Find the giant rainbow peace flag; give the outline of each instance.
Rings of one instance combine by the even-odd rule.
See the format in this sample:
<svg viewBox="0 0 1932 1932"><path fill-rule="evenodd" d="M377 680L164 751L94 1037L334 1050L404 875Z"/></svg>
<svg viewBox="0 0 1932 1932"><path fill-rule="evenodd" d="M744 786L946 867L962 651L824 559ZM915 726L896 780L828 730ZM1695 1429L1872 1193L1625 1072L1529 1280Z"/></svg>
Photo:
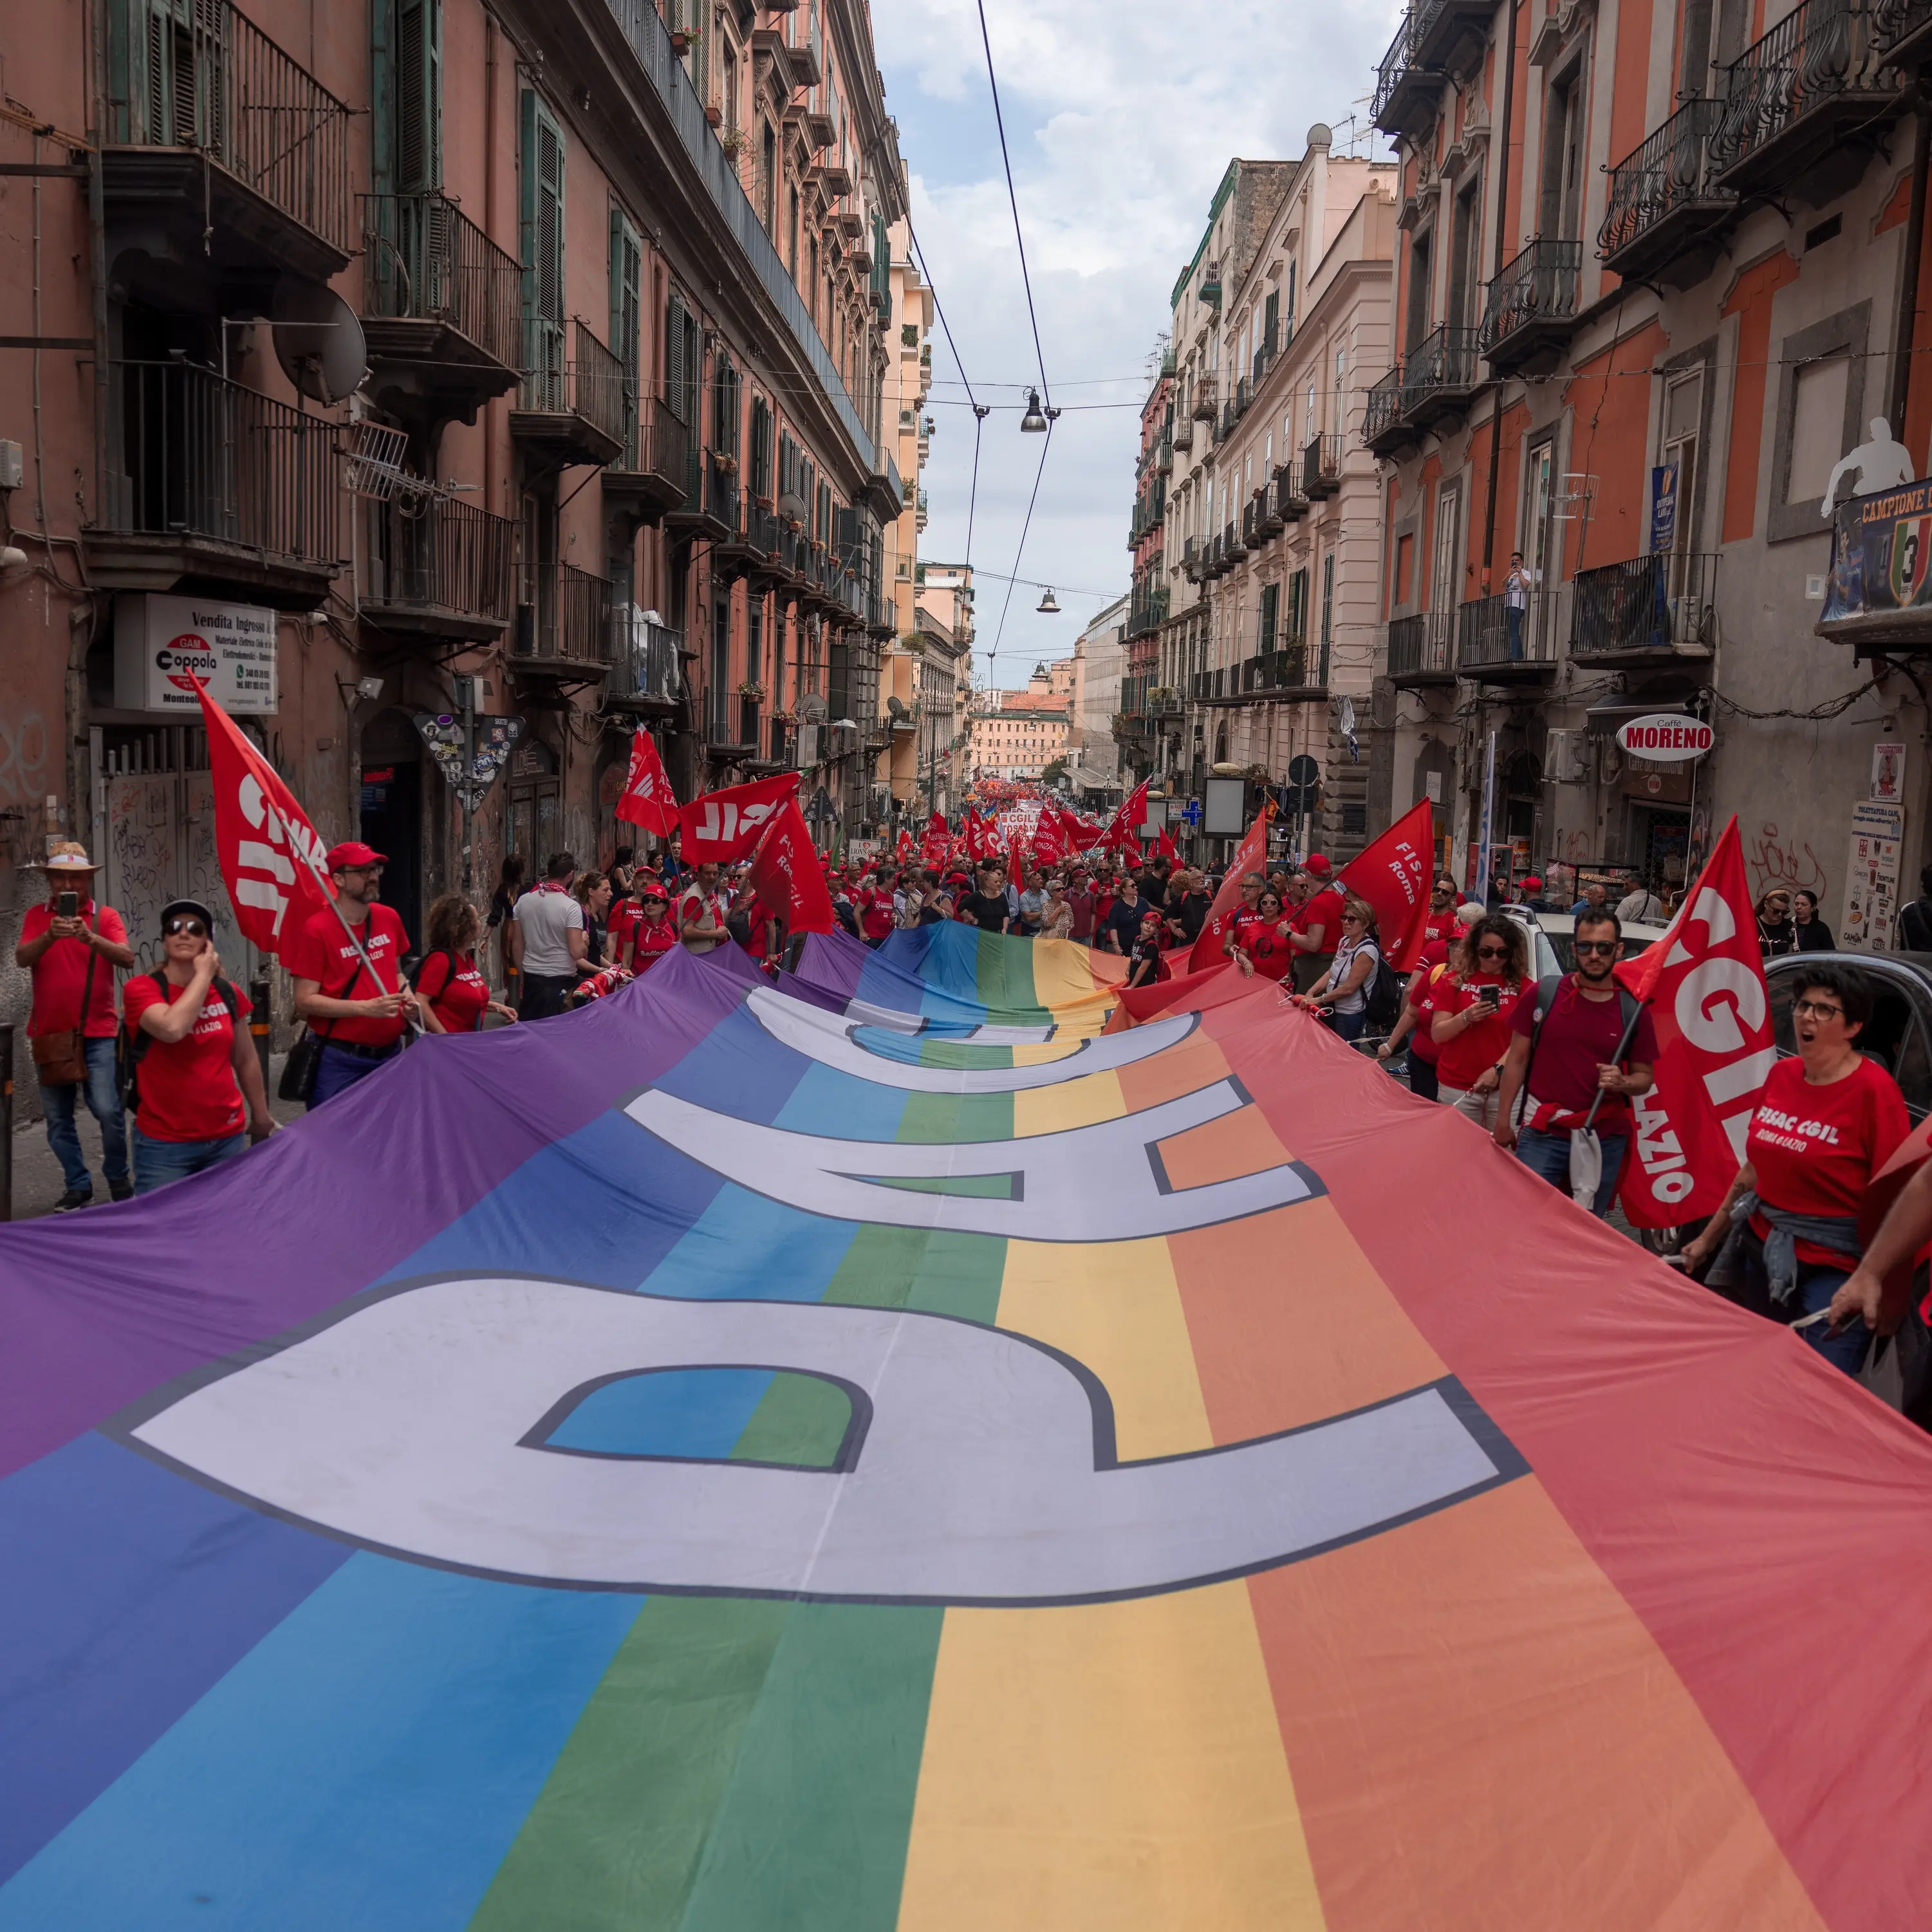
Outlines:
<svg viewBox="0 0 1932 1932"><path fill-rule="evenodd" d="M670 958L619 997L542 1025L429 1042L244 1160L146 1200L3 1232L0 1266L0 1932L1031 1932L1904 1929L1932 1918L1925 1768L1932 1700L1932 1446L1780 1330L1687 1285L1280 1002L1274 988L1103 1035L1112 998L1083 952L940 927L863 950L814 938L795 978L756 982L737 952Z"/></svg>

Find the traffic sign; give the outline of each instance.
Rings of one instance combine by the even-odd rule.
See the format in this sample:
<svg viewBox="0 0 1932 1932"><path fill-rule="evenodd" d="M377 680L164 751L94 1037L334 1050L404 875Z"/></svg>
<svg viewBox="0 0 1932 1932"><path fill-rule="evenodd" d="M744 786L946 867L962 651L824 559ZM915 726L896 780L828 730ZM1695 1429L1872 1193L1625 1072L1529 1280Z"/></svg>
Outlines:
<svg viewBox="0 0 1932 1932"><path fill-rule="evenodd" d="M1319 784L1321 776L1320 766L1314 758L1305 754L1298 754L1290 760L1287 770L1287 781L1292 788L1303 790L1312 790Z"/></svg>
<svg viewBox="0 0 1932 1932"><path fill-rule="evenodd" d="M1190 826L1198 826L1202 816L1202 808L1199 799L1191 797L1186 800L1180 814Z"/></svg>

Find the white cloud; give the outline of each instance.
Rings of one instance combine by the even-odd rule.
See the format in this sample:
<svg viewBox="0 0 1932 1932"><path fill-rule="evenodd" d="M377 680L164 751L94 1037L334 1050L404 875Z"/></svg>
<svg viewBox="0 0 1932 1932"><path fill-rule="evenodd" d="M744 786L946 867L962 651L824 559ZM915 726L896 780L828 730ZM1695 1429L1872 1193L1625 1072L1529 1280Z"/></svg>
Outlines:
<svg viewBox="0 0 1932 1932"><path fill-rule="evenodd" d="M1164 7L1124 0L986 0L1048 380L1062 408L1020 573L1064 588L1064 617L1036 616L1036 590L1016 592L996 673L1006 682L1041 657L1064 654L1096 602L1067 593L1076 586L1111 598L1127 588L1133 466L1148 353L1169 318L1169 291L1198 240L1213 194L1230 158L1298 156L1312 122L1330 123L1342 146L1352 110L1365 126L1368 94L1399 10L1382 0L1342 0L1294 9L1254 0ZM914 221L967 371L984 400L1010 404L1024 399L1010 385L1034 380L1034 354L973 0L875 0L874 32L913 187ZM934 332L935 438L926 476L932 511L922 554L957 562L965 548L974 428L942 333ZM1003 410L984 426L972 556L976 566L1010 572L1040 447ZM980 650L992 646L1005 586L986 580L979 599Z"/></svg>

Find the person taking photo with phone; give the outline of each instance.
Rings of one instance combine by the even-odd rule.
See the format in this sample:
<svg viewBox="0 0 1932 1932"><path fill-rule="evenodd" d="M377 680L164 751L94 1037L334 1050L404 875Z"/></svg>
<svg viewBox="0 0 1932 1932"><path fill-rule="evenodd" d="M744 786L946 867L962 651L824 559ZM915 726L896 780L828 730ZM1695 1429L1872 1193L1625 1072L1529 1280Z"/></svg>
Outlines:
<svg viewBox="0 0 1932 1932"><path fill-rule="evenodd" d="M1478 922L1465 942L1467 967L1433 994L1431 1034L1438 1047L1438 1098L1486 1129L1493 1129L1498 1116L1498 1087L1510 1037L1510 1022L1528 976L1528 937L1522 925L1503 914L1489 914Z"/></svg>
<svg viewBox="0 0 1932 1932"><path fill-rule="evenodd" d="M164 908L161 916L164 964L156 972L129 979L122 998L128 1036L125 1053L128 1104L133 1108L134 1192L142 1195L233 1158L278 1130L268 1108L260 1060L244 1022L252 1010L246 996L222 976L209 910L199 902L181 898Z"/></svg>
<svg viewBox="0 0 1932 1932"><path fill-rule="evenodd" d="M96 869L82 844L66 841L54 845L45 863L50 893L45 903L26 909L14 956L16 965L32 975L32 998L27 1029L50 1144L62 1166L64 1188L54 1211L69 1211L91 1204L94 1186L76 1129L76 1105L82 1101L100 1129L104 1174L112 1198L124 1200L134 1191L129 1174L124 1120L116 1072L115 974L136 963L119 914L91 896Z"/></svg>

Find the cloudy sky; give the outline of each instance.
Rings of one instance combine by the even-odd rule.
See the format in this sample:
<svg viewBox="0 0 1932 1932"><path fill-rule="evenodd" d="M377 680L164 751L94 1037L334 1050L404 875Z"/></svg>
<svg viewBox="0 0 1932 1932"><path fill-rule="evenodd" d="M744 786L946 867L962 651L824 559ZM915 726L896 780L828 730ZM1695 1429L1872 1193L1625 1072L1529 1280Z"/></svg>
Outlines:
<svg viewBox="0 0 1932 1932"><path fill-rule="evenodd" d="M977 678L986 678L1007 590L992 572L1054 584L1065 615L1038 616L1039 590L1015 587L993 674L998 684L1018 684L1036 659L1066 655L1086 620L1129 585L1128 532L1138 418L1173 282L1198 243L1211 198L1230 157L1298 157L1312 122L1330 122L1343 150L1352 113L1364 152L1389 152L1366 128L1367 94L1399 10L1390 0L984 0L1048 378L1060 407L1019 570L1013 566L1042 442L1018 430L1025 385L1036 380L1033 339L1018 268L975 0L872 0L877 48L911 178L914 227L967 374L982 401L998 405L982 432L971 556L980 575ZM965 556L974 424L942 331L934 328L929 524L921 548L926 558L956 562Z"/></svg>

